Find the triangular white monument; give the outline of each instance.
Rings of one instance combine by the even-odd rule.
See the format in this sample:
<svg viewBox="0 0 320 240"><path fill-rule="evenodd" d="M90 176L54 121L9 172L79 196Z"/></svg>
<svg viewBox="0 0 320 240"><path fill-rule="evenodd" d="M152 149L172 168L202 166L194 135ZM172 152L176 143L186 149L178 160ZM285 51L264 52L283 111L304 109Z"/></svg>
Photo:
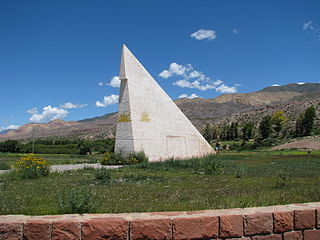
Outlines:
<svg viewBox="0 0 320 240"><path fill-rule="evenodd" d="M115 152L130 153L135 152L144 151L149 158L149 161L158 161L167 159L172 157L177 158L187 158L206 155L216 153L213 149L177 106L124 44L122 50L120 73L120 77L121 83L119 101L119 105L116 134Z"/></svg>

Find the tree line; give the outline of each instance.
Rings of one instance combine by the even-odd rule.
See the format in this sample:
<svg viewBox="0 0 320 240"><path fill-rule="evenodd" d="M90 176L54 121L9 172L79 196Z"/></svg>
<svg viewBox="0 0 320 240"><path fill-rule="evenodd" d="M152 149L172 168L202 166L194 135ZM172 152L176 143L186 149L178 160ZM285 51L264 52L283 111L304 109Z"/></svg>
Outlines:
<svg viewBox="0 0 320 240"><path fill-rule="evenodd" d="M79 154L83 155L86 154L90 154L94 152L104 153L105 152L113 152L114 146L114 139L111 138L95 140L75 139L70 139L66 138L56 139L34 139L34 145L32 139L25 142L14 140L8 140L0 143L0 152L21 153L30 153L34 151L34 153L43 154Z"/></svg>
<svg viewBox="0 0 320 240"><path fill-rule="evenodd" d="M247 121L241 124L237 122L233 122L222 126L217 126L212 123L207 123L202 133L206 140L210 142L221 140L242 140L243 142L247 141L251 139L262 140L270 138L289 137L298 137L309 136L315 133L319 133L320 129L315 129L314 125L316 117L316 110L314 106L310 106L303 112L299 116L295 121L295 125L290 127L289 123L289 119L285 115L283 111L277 111L271 115L267 115L262 118L260 122L256 123L251 121Z"/></svg>

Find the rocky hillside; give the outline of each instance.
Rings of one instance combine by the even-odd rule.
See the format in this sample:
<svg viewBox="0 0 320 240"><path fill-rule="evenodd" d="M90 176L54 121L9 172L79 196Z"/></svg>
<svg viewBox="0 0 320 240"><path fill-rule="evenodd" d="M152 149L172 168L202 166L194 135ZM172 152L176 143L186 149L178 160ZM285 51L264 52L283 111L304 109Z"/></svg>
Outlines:
<svg viewBox="0 0 320 240"><path fill-rule="evenodd" d="M245 93L225 94L220 96L212 100L216 102L216 103L220 103L233 102L233 103L249 105L255 106L270 105L268 104L287 102L291 100L295 97L299 97L303 95L302 93L296 92L292 92L284 91L279 94L279 92L257 92Z"/></svg>
<svg viewBox="0 0 320 240"><path fill-rule="evenodd" d="M316 107L316 114L317 116L316 121L316 125L319 126L320 124L320 98L319 100L315 100L303 102L291 101L286 103L280 104L267 105L255 108L254 110L237 113L232 113L230 116L221 118L214 123L221 125L227 124L233 122L237 122L241 123L246 121L259 122L263 117L267 115L271 115L275 112L279 110L284 111L285 116L292 122L298 118L299 114L305 110L309 107L312 106Z"/></svg>
<svg viewBox="0 0 320 240"><path fill-rule="evenodd" d="M296 119L300 113L308 107L312 105L317 107L317 117L316 124L320 125L320 84L291 84L277 87L274 86L265 88L260 91L251 93L225 94L215 98L209 99L195 98L197 99L179 99L175 101L177 105L193 123L201 131L207 122L213 122L218 125L221 125L233 122L238 122L251 121L256 122L260 121L263 116L272 114L278 110L283 110L288 118L292 120ZM89 138L102 138L114 136L116 123L117 113L108 113L107 115L81 120L76 122L74 121L67 122L62 120L55 120L46 124L32 123L25 124L16 130L12 130L0 135L0 141L11 139L30 139L34 134L34 138L59 137Z"/></svg>
<svg viewBox="0 0 320 240"><path fill-rule="evenodd" d="M320 92L320 84L318 83L303 83L298 84L294 83L295 84L289 84L281 86L271 86L264 88L258 92L295 92L307 94L311 93Z"/></svg>

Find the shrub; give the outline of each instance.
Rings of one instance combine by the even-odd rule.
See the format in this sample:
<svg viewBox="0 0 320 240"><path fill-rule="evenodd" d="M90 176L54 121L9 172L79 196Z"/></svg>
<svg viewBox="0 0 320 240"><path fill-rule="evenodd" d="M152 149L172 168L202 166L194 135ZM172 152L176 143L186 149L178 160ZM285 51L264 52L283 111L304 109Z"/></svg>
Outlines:
<svg viewBox="0 0 320 240"><path fill-rule="evenodd" d="M6 163L4 161L0 161L0 170L6 170L10 169L10 166Z"/></svg>
<svg viewBox="0 0 320 240"><path fill-rule="evenodd" d="M109 183L111 178L111 174L109 170L104 168L100 168L100 169L94 171L94 178L98 183L103 184Z"/></svg>
<svg viewBox="0 0 320 240"><path fill-rule="evenodd" d="M91 212L89 211L94 211L95 207L95 205L93 199L93 195L91 189L85 188L73 188L70 190L68 189L67 191L61 192L58 196L59 211L63 214L70 214L77 213L81 214Z"/></svg>
<svg viewBox="0 0 320 240"><path fill-rule="evenodd" d="M102 160L99 162L103 165L123 165L128 164L128 160L126 159L122 153L113 153L107 152L105 153L104 154Z"/></svg>
<svg viewBox="0 0 320 240"><path fill-rule="evenodd" d="M225 166L224 162L221 161L211 157L212 156L206 156L208 157L201 158L193 162L193 167L195 172L203 172L204 174L217 175L223 174L225 171Z"/></svg>
<svg viewBox="0 0 320 240"><path fill-rule="evenodd" d="M99 162L103 165L111 165L112 163L111 164L112 158L112 153L108 152L105 152L103 155L103 157L101 161Z"/></svg>
<svg viewBox="0 0 320 240"><path fill-rule="evenodd" d="M22 157L18 160L16 161L15 166L15 167L21 178L26 179L35 179L43 176L47 176L49 173L49 165L47 161L43 158L32 153Z"/></svg>
<svg viewBox="0 0 320 240"><path fill-rule="evenodd" d="M236 174L236 178L241 178L245 175L246 171L246 169L242 166L241 166L237 168Z"/></svg>
<svg viewBox="0 0 320 240"><path fill-rule="evenodd" d="M104 155L101 161L99 162L103 165L130 165L139 163L148 162L148 158L143 151L139 152L131 153L127 155L122 154L121 152L119 153L112 153L108 152L104 153Z"/></svg>
<svg viewBox="0 0 320 240"><path fill-rule="evenodd" d="M145 162L148 162L148 158L144 152L142 151L138 151L140 152L136 152L129 154L128 159L129 157L129 164L133 164Z"/></svg>
<svg viewBox="0 0 320 240"><path fill-rule="evenodd" d="M205 174L218 175L223 174L225 170L225 168L224 164L220 161L212 161L207 160L204 164L204 172Z"/></svg>
<svg viewBox="0 0 320 240"><path fill-rule="evenodd" d="M287 184L288 175L284 174L286 173L280 172L278 175L278 179L276 183L276 187L278 187L282 188L286 186Z"/></svg>

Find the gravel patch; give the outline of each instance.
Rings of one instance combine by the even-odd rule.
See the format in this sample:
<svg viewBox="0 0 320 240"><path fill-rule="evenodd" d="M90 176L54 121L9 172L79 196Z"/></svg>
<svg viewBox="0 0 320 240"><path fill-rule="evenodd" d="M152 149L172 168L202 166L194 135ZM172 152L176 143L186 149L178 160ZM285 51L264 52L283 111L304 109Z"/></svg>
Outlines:
<svg viewBox="0 0 320 240"><path fill-rule="evenodd" d="M86 168L93 168L98 169L103 168L110 169L114 169L119 168L124 166L122 165L102 165L98 163L92 164L86 163L82 163L84 164L71 164L55 165L51 165L50 167L50 171L55 172L61 172L71 170L76 170ZM0 174L2 174L11 171L12 169L10 170L0 170Z"/></svg>
<svg viewBox="0 0 320 240"><path fill-rule="evenodd" d="M320 150L320 138L318 137L311 137L313 138L302 139L304 140L295 141L277 146L271 148L271 150L285 150L294 149L307 150L314 151L316 150Z"/></svg>

